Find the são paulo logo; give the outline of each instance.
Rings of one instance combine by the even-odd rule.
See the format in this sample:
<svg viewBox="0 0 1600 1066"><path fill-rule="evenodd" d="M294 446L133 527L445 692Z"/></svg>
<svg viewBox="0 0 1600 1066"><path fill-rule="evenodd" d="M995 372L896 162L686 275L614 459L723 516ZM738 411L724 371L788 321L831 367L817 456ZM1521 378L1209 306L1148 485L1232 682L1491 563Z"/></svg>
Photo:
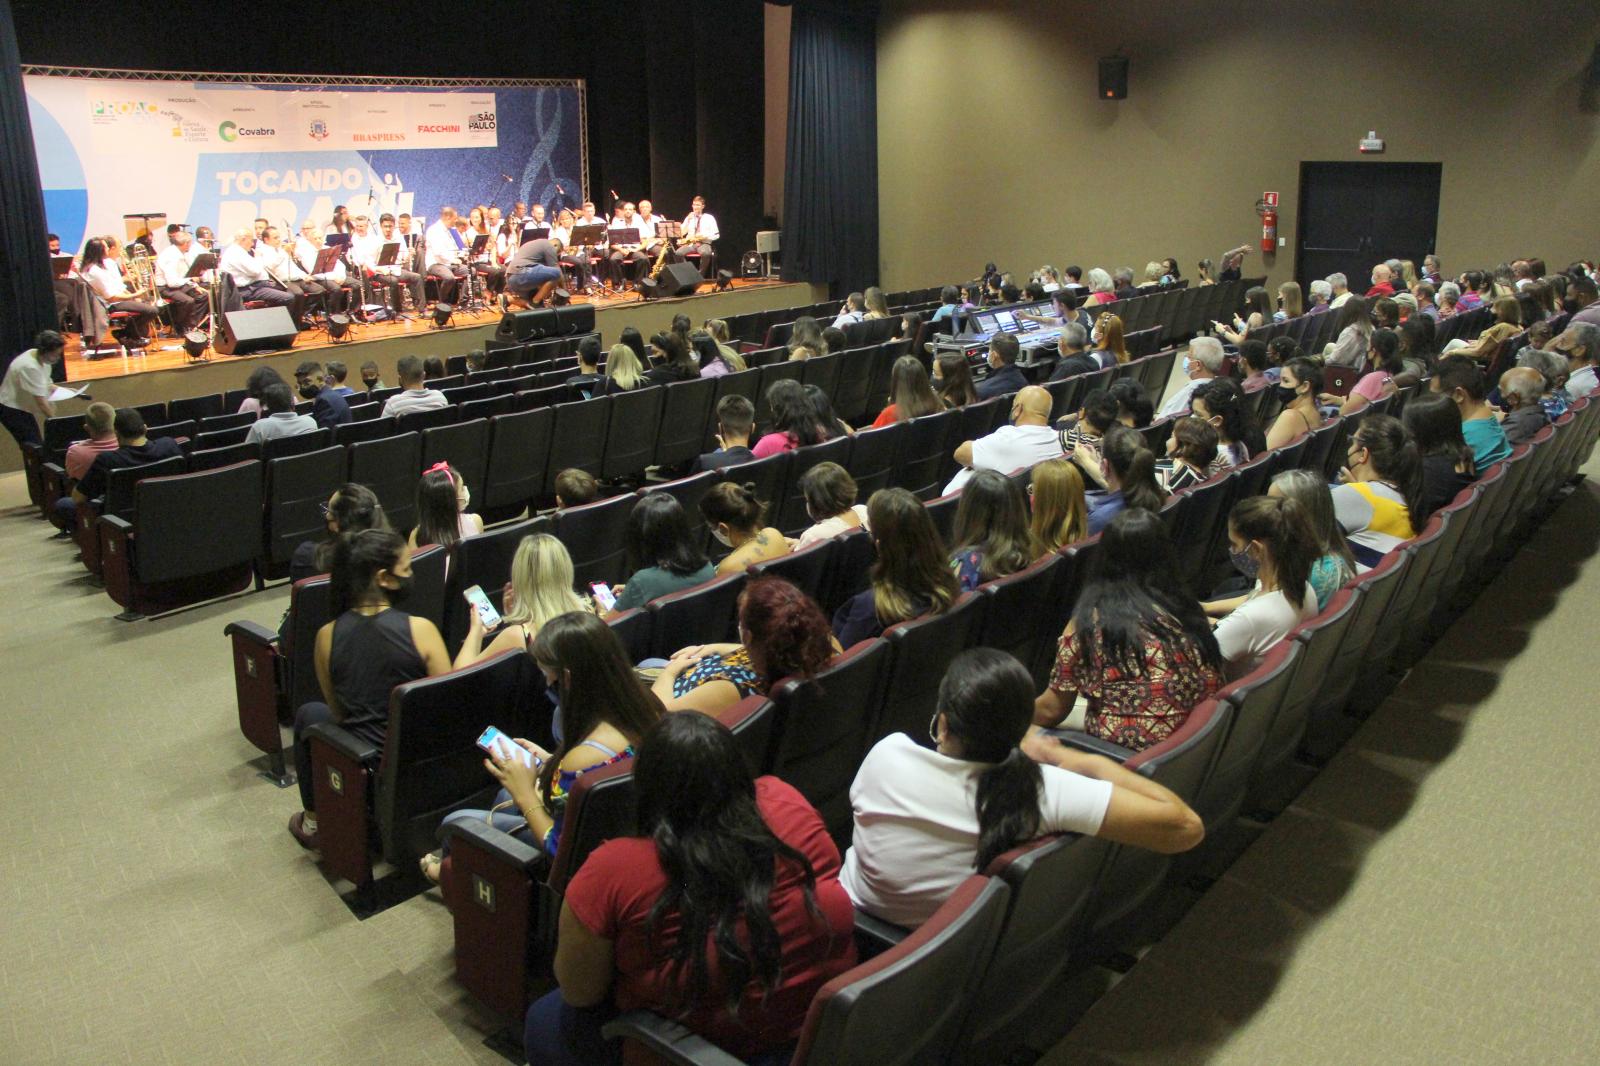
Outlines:
<svg viewBox="0 0 1600 1066"><path fill-rule="evenodd" d="M478 112L469 116L468 129L475 132L492 131L496 130L496 112Z"/></svg>
<svg viewBox="0 0 1600 1066"><path fill-rule="evenodd" d="M275 128L268 127L242 128L231 120L225 120L218 128L218 134L224 142L234 142L240 138L257 137L269 137L275 135Z"/></svg>

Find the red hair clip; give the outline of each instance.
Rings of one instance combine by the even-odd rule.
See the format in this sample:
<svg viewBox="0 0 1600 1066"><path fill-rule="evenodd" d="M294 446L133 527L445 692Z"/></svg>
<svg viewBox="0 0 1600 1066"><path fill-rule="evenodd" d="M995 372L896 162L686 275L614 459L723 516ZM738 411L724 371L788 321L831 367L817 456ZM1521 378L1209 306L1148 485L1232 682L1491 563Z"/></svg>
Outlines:
<svg viewBox="0 0 1600 1066"><path fill-rule="evenodd" d="M424 475L435 472L444 472L453 474L447 460L442 460L423 471Z"/></svg>

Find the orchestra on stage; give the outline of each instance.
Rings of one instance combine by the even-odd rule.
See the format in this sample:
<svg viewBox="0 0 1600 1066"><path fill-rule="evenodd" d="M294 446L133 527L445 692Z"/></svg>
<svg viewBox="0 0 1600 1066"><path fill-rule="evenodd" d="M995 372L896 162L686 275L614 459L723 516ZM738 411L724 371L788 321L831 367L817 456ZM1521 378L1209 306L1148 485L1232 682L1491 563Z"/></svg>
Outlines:
<svg viewBox="0 0 1600 1066"><path fill-rule="evenodd" d="M721 234L702 197L695 196L682 222L657 216L650 201L617 201L610 219L596 215L594 203L585 200L577 213L564 207L551 217L543 204L515 203L509 212L479 204L463 214L446 204L429 226L408 213L354 214L340 204L325 225L307 219L295 234L263 217L219 241L210 227L170 223L160 248L151 227L124 243L111 234L89 238L78 256L63 256L57 236L49 236L58 314L63 331L82 334L84 358L143 348L163 329L183 340L191 356L199 358L219 330L223 312L276 307L286 309L297 331L326 330L335 336L350 324L432 316L437 323L451 315L541 306L579 294L597 298L653 294L660 271L672 263L693 263L703 281L717 278L715 245ZM108 353L100 341L109 332L117 345Z"/></svg>

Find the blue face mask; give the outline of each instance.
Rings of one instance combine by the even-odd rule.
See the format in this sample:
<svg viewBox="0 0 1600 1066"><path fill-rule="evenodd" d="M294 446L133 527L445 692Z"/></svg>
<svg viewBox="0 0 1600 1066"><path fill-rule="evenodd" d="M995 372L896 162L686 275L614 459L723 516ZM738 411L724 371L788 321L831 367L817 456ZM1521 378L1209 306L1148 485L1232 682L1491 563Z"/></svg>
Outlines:
<svg viewBox="0 0 1600 1066"><path fill-rule="evenodd" d="M1182 367L1182 371L1185 376L1188 375L1190 367L1190 357L1186 354L1183 358Z"/></svg>
<svg viewBox="0 0 1600 1066"><path fill-rule="evenodd" d="M1259 563L1247 549L1235 550L1230 549L1229 554L1230 561L1241 574L1248 579L1253 581L1258 577Z"/></svg>

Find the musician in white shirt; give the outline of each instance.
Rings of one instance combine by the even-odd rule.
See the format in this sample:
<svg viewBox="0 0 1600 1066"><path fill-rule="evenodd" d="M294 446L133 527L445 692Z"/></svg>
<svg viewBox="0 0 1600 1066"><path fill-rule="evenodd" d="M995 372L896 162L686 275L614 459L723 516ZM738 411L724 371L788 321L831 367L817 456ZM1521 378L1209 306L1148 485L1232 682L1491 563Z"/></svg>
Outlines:
<svg viewBox="0 0 1600 1066"><path fill-rule="evenodd" d="M716 263L713 244L721 236L715 217L705 211L705 199L697 194L693 199L690 213L686 217L683 224L683 240L675 252L676 258L696 258L703 278L710 279L716 274Z"/></svg>
<svg viewBox="0 0 1600 1066"><path fill-rule="evenodd" d="M461 233L456 229L457 213L453 206L447 205L440 209L439 219L426 230L426 275L437 279L439 300L443 302L453 302L460 280L466 276L467 269L464 264L466 243Z"/></svg>
<svg viewBox="0 0 1600 1066"><path fill-rule="evenodd" d="M645 270L649 260L642 250L642 243L622 244L612 243L609 258L611 276L614 285L620 287L627 279L627 264L637 265L636 277ZM640 243L647 235L634 213L634 205L630 202L624 202L617 217L609 224L608 231L612 232L627 229L638 230ZM648 236L654 236L652 227Z"/></svg>
<svg viewBox="0 0 1600 1066"><path fill-rule="evenodd" d="M321 230L315 222L309 220L301 225L301 237L295 242L293 253L296 263L305 274L320 284L330 296L326 306L329 311L346 311L358 299L356 282L348 274L341 258L335 258L332 269L322 274L311 274L324 242ZM336 292L339 298L332 298Z"/></svg>
<svg viewBox="0 0 1600 1066"><path fill-rule="evenodd" d="M326 308L327 289L300 267L284 244L282 234L278 228L269 224L260 235L256 250L257 258L275 279L300 301L298 306L301 312L312 307ZM298 311L295 315L297 322L302 318Z"/></svg>
<svg viewBox="0 0 1600 1066"><path fill-rule="evenodd" d="M660 217L653 214L653 206L650 200L640 200L636 223L640 230L642 241L646 255L652 258L659 250L657 236L657 222L662 221Z"/></svg>
<svg viewBox="0 0 1600 1066"><path fill-rule="evenodd" d="M264 303L268 305L290 308L297 327L301 329L299 313L301 300L272 279L268 272L251 252L256 240L253 226L236 230L235 239L221 253L219 268L233 279L239 296L243 301Z"/></svg>
<svg viewBox="0 0 1600 1066"><path fill-rule="evenodd" d="M425 295L422 275L405 267L400 261L405 253L404 237L397 230L395 216L385 212L379 219L381 233L376 242L377 256L381 257L383 246L390 244L397 245L395 263L382 266L376 264L376 256L371 266L375 273L375 281L384 285L390 293L391 305L397 312L404 307L400 294L401 285L409 288L412 296L413 307L419 311L425 307Z"/></svg>
<svg viewBox="0 0 1600 1066"><path fill-rule="evenodd" d="M495 231L488 223L488 211L482 207L474 207L469 214L469 221L464 236L469 245L475 247L480 237L484 239L483 251L469 254L471 266L483 280L485 288L491 293L498 293L504 286L505 271L495 259Z"/></svg>
<svg viewBox="0 0 1600 1066"><path fill-rule="evenodd" d="M206 290L186 275L201 252L193 243L192 235L180 228L169 233L169 244L157 257L155 265L155 280L160 294L168 303L174 328L181 334L196 328L208 309L208 296Z"/></svg>
<svg viewBox="0 0 1600 1066"><path fill-rule="evenodd" d="M147 339L151 335L158 317L158 308L154 304L139 299L128 289L125 278L111 250L115 243L113 238L92 238L86 243L79 268L79 274L107 304L109 310L131 312L138 316L134 322L138 337Z"/></svg>

